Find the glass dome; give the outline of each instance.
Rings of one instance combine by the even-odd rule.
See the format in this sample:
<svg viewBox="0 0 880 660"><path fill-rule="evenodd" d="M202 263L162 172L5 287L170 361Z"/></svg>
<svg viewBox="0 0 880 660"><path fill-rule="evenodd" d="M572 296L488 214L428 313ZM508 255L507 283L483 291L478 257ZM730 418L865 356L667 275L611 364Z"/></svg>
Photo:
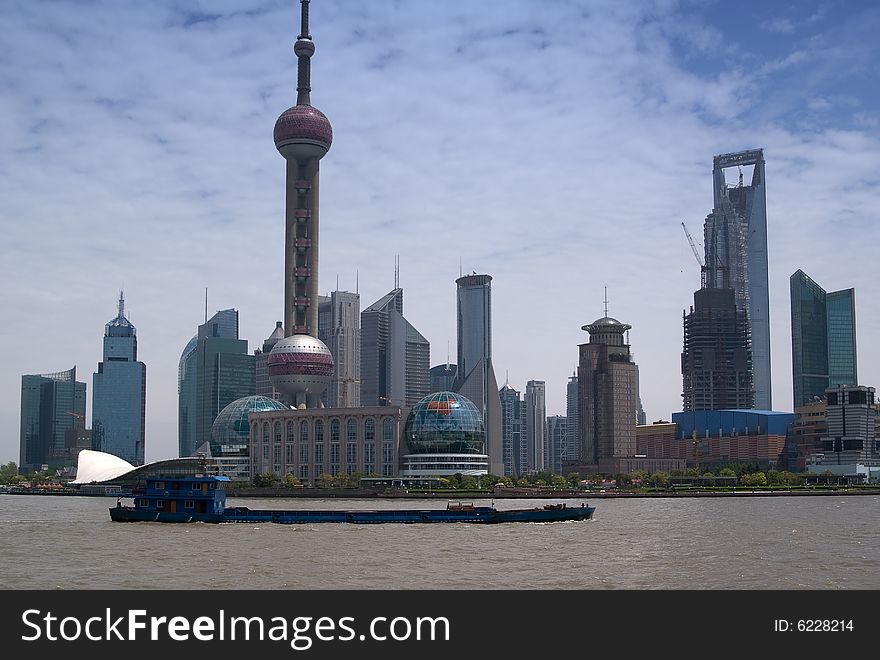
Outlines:
<svg viewBox="0 0 880 660"><path fill-rule="evenodd" d="M287 409L289 407L278 401L264 396L255 395L241 398L226 405L214 420L211 431L211 452L214 457L233 455L240 453L247 453L249 446L249 437L250 429L248 416L252 412Z"/></svg>
<svg viewBox="0 0 880 660"><path fill-rule="evenodd" d="M485 443L485 430L481 414L471 401L457 393L444 391L431 394L419 401L412 409L407 419L404 432L409 451L416 454L437 453L483 454Z"/></svg>

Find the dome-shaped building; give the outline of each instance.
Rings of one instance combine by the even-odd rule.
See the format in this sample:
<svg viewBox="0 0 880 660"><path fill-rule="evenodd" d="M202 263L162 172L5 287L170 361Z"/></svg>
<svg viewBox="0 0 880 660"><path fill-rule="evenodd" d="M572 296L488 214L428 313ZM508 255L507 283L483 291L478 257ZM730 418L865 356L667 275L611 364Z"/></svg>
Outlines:
<svg viewBox="0 0 880 660"><path fill-rule="evenodd" d="M282 402L263 396L256 395L237 399L226 405L217 416L212 424L210 444L211 457L215 459L221 473L233 479L250 479L250 464L249 437L250 433L249 416L251 412L258 412L289 409Z"/></svg>
<svg viewBox="0 0 880 660"><path fill-rule="evenodd" d="M488 474L488 457L485 453L486 433L481 413L470 400L457 393L444 391L432 393L420 401L411 409L405 424L404 439L407 453L403 457L402 476L449 476L455 474L478 476Z"/></svg>

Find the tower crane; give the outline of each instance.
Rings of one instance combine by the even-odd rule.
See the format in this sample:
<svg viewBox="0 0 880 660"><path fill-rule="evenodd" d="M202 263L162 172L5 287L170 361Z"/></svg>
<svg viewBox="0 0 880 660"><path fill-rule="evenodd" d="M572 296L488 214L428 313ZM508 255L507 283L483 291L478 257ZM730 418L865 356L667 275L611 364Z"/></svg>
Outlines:
<svg viewBox="0 0 880 660"><path fill-rule="evenodd" d="M707 268L701 257L693 239L684 222L680 222L695 257L701 269L701 288L706 288L706 278Z"/></svg>

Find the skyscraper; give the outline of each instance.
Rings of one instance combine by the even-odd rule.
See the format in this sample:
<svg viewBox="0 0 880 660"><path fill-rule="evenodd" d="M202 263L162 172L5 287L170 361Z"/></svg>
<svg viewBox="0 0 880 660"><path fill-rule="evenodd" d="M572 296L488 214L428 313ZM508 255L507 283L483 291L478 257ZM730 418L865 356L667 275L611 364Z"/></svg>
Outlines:
<svg viewBox="0 0 880 660"><path fill-rule="evenodd" d="M19 468L26 470L39 470L43 464L52 465L56 456L65 455L65 436L69 430L83 426L86 412L86 383L76 381L76 367L66 371L36 375L22 375L20 434L20 453Z"/></svg>
<svg viewBox="0 0 880 660"><path fill-rule="evenodd" d="M799 268L790 278L791 321L792 325L792 358L794 407L798 408L816 399L824 398L827 389L843 385L854 386L858 384L856 346L855 295L853 288L828 293Z"/></svg>
<svg viewBox="0 0 880 660"><path fill-rule="evenodd" d="M606 315L590 324L581 327L590 334L589 343L579 345L578 387L579 405L580 446L578 460L586 464L595 464L604 459L634 456L636 452L635 428L637 399L636 388L636 366L632 360L629 345L624 343L624 333L632 327L608 316L606 307Z"/></svg>
<svg viewBox="0 0 880 660"><path fill-rule="evenodd" d="M319 337L329 349L333 359L334 367L329 386L325 396L328 407L360 407L360 374L361 364L360 349L360 294L344 291L332 291L329 297L322 296L319 304L318 323Z"/></svg>
<svg viewBox="0 0 880 660"><path fill-rule="evenodd" d="M547 456L545 468L554 474L561 475L564 457L566 454L566 447L568 436L568 421L566 417L557 415L546 417L546 424L547 446Z"/></svg>
<svg viewBox="0 0 880 660"><path fill-rule="evenodd" d="M234 400L255 394L255 355L249 355L247 341L238 338L238 311L234 309L220 310L198 328L194 346L192 340L183 351L179 371L179 447L180 457L192 456L202 444L209 441L213 421L225 406Z"/></svg>
<svg viewBox="0 0 880 660"><path fill-rule="evenodd" d="M103 360L98 363L98 370L93 375L92 440L94 449L115 455L135 465L143 465L145 458L146 365L137 360L137 344L136 329L124 315L124 295L120 292L117 316L106 324L103 342Z"/></svg>
<svg viewBox="0 0 880 660"><path fill-rule="evenodd" d="M526 468L529 473L539 472L548 467L547 460L549 456L547 439L545 426L546 420L545 381L529 380L525 390L525 436L527 447L527 461Z"/></svg>
<svg viewBox="0 0 880 660"><path fill-rule="evenodd" d="M566 397L566 416L567 420L566 429L567 436L565 446L565 454L562 459L565 461L576 461L578 456L579 438L578 417L579 419L578 396L578 378L576 374L570 376L567 384Z"/></svg>
<svg viewBox="0 0 880 660"><path fill-rule="evenodd" d="M364 406L413 406L430 393L430 344L403 316L403 288L397 287L361 312L361 401Z"/></svg>
<svg viewBox="0 0 880 660"><path fill-rule="evenodd" d="M715 156L713 160L714 207L704 226L705 250L705 262L707 273L707 288L734 288L736 305L746 309L750 331L756 408L772 410L770 351L769 289L765 176L765 163L762 149L757 149ZM741 172L737 185L727 186L723 170L732 167L743 167L754 166L750 184L744 186Z"/></svg>
<svg viewBox="0 0 880 660"><path fill-rule="evenodd" d="M264 340L262 346L254 350L255 362L255 387L256 395L280 401L283 395L274 388L269 377L268 370L268 357L272 349L276 343L284 338L283 321L276 321L276 326L272 333Z"/></svg>
<svg viewBox="0 0 880 660"><path fill-rule="evenodd" d="M490 474L501 475L504 468L501 426L501 409L497 383L492 362L491 339L491 275L474 273L457 279L457 325L458 347L457 371L455 389L474 403L483 416L486 432Z"/></svg>
<svg viewBox="0 0 880 660"><path fill-rule="evenodd" d="M518 477L525 473L526 458L527 454L523 433L523 425L525 414L525 406L519 392L506 384L501 389L499 393L502 423L503 472L499 473L508 476Z"/></svg>
<svg viewBox="0 0 880 660"><path fill-rule="evenodd" d="M444 363L430 368L429 372L430 386L430 392L448 391L452 391L453 386L457 369L457 365L449 363Z"/></svg>
<svg viewBox="0 0 880 660"><path fill-rule="evenodd" d="M690 313L683 316L684 342L681 363L683 382L683 411L741 409L754 408L754 393L747 311L736 305L734 289L704 288L696 291Z"/></svg>
<svg viewBox="0 0 880 660"><path fill-rule="evenodd" d="M310 104L310 60L316 49L309 32L309 0L301 0L301 31L294 45L294 51L298 59L297 104L279 115L274 128L274 143L286 162L284 327L285 338L276 343L267 360L267 368L272 385L282 393L286 403L301 407L319 407L322 394L329 383L333 368L333 360L330 351L318 337L319 160L328 152L332 142L332 127L327 117Z"/></svg>

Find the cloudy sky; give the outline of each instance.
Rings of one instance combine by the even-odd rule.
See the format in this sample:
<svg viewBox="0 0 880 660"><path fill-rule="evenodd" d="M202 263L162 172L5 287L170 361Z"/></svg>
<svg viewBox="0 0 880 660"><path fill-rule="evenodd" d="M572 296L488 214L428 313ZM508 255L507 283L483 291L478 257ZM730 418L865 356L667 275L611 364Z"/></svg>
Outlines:
<svg viewBox="0 0 880 660"><path fill-rule="evenodd" d="M312 0L312 101L333 123L334 143L321 165L321 291L360 289L362 309L393 288L395 255L399 255L406 316L431 341L432 365L455 357L455 285L460 269L493 275L494 360L499 381L523 390L528 379L547 381L547 414L564 414L565 384L587 335L579 328L603 315L604 286L608 286L609 314L633 326L629 336L641 373L641 396L650 422L680 409L682 316L699 284L699 268L680 225L683 220L698 242L712 203L711 166L715 154L763 147L766 159L774 409L792 410L789 277L799 267L828 290L856 287L860 382L880 387L878 260L880 192L880 8L873 2L554 1ZM0 429L0 461L18 460L21 375L76 369L90 396L105 323L114 316L119 289L125 289L127 315L138 330L139 358L147 364L147 461L177 456L177 366L181 351L204 318L207 287L209 312L234 307L240 311L241 335L254 351L282 317L284 164L271 139L274 121L295 99L296 62L291 48L300 24L296 0L4 1L0 7L3 56L0 60L0 310Z"/></svg>

